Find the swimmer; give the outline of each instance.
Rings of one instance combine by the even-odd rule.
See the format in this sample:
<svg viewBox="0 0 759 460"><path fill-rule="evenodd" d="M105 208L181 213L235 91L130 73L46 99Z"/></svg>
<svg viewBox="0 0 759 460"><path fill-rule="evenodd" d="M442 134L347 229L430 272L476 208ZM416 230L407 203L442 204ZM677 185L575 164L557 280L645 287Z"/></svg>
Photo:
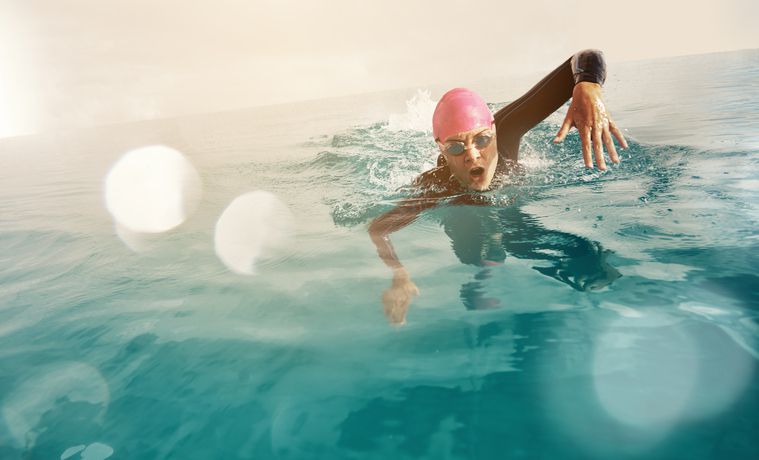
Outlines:
<svg viewBox="0 0 759 460"><path fill-rule="evenodd" d="M603 55L599 50L583 50L574 55L550 73L524 95L506 106L493 115L482 98L470 89L456 88L445 93L437 104L432 121L434 139L440 151L437 167L423 173L413 182L418 192L413 198L402 201L397 207L375 219L369 226L369 233L381 259L393 272L393 283L384 293L382 299L385 313L391 323L404 324L409 303L420 292L394 251L388 235L412 223L420 213L435 206L441 199L462 193L487 191L498 187L502 178L519 169L518 162L519 144L523 135L569 100L573 99L553 143L561 143L572 127L577 128L581 139L584 164L588 168L607 169L604 153L604 146L612 163L620 163L613 137L623 149L628 147L626 140L606 109L601 90L606 78L606 67Z"/></svg>

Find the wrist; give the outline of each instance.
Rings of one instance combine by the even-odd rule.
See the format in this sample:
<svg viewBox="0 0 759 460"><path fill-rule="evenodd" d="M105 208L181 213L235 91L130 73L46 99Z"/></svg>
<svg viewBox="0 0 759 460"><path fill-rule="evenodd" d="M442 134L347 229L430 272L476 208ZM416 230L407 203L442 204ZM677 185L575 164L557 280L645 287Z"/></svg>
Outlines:
<svg viewBox="0 0 759 460"><path fill-rule="evenodd" d="M572 57L571 62L573 77L576 84L587 82L595 83L601 85L605 82L606 76L606 65L603 53L599 50L584 50L577 53Z"/></svg>
<svg viewBox="0 0 759 460"><path fill-rule="evenodd" d="M591 82L579 82L574 86L572 95L573 99L582 99L590 97L600 96L602 91L602 87L600 84Z"/></svg>
<svg viewBox="0 0 759 460"><path fill-rule="evenodd" d="M394 282L398 282L409 281L410 279L410 275L407 270L402 266L398 266L400 267L393 268L393 278Z"/></svg>
<svg viewBox="0 0 759 460"><path fill-rule="evenodd" d="M581 89L585 89L595 91L599 91L602 89L602 85L598 83L587 81L583 81L576 83L574 87L574 90Z"/></svg>

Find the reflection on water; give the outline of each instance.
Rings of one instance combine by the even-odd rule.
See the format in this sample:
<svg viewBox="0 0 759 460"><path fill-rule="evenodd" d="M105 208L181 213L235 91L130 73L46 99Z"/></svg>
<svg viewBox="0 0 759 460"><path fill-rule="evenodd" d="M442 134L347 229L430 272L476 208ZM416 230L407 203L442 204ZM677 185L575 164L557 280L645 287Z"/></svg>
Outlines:
<svg viewBox="0 0 759 460"><path fill-rule="evenodd" d="M95 429L102 424L110 401L110 393L108 384L98 370L86 364L74 362L49 365L38 369L30 375L16 382L15 388L6 394L2 401L2 416L15 444L31 452L39 449L44 452L46 448L47 436L53 427L56 431L62 428L72 434Z"/></svg>
<svg viewBox="0 0 759 460"><path fill-rule="evenodd" d="M451 239L453 251L462 263L485 267L500 264L509 256L531 261L536 264L532 268L542 274L557 280L579 291L603 289L622 275L606 261L609 253L599 243L567 233L544 228L537 219L523 212L517 207L498 208L478 206L455 206L446 209L441 219L445 232ZM487 297L479 281L490 278L490 268L484 268L474 276L475 281L464 284L461 290L462 301L470 309L494 308L500 304L499 298Z"/></svg>
<svg viewBox="0 0 759 460"><path fill-rule="evenodd" d="M560 315L522 315L469 327L474 341L470 358L477 379L445 382L398 381L399 388L387 389L350 411L339 425L341 447L359 453L390 451L413 458L435 455L460 458L521 457L537 451L549 458L676 458L693 445L695 435L703 445L717 446L722 453L747 459L745 445L728 444L744 437L746 427L741 417L747 417L758 408L756 398L744 393L754 375L753 361L722 332L672 316L645 315L635 319L621 319L606 315L602 323L587 323L587 317L576 311ZM515 362L517 372L488 369L487 355L500 353L502 358ZM710 419L731 410L731 418ZM509 337L514 347L502 346Z"/></svg>

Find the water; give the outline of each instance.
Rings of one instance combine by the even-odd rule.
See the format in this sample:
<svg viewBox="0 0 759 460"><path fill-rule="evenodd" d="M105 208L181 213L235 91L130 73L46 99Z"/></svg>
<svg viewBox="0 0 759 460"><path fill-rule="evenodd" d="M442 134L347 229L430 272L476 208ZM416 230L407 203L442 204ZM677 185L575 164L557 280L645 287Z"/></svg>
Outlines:
<svg viewBox="0 0 759 460"><path fill-rule="evenodd" d="M528 174L487 197L486 206L446 205L430 211L392 237L397 252L421 291L401 328L389 326L379 301L391 278L366 234L366 224L404 195L403 185L434 163L434 145L417 122L429 105L422 93L406 106L413 92L397 92L0 141L0 458L148 458L757 458L759 419L759 292L757 239L759 164L759 51L750 51L627 64L613 70L607 89L609 108L632 142L620 165L605 173L583 171L576 134L562 146L549 145L563 115L555 114L524 138L523 155ZM127 151L156 143L182 151L201 175L203 196L183 224L163 234L141 237L115 227L104 202L104 181L111 166ZM216 256L214 228L232 200L256 189L292 218L294 237L263 247L252 275L237 274ZM288 220L255 208L248 225L277 224L277 233L258 225L255 235L285 234ZM485 81L482 92L499 107L502 82Z"/></svg>

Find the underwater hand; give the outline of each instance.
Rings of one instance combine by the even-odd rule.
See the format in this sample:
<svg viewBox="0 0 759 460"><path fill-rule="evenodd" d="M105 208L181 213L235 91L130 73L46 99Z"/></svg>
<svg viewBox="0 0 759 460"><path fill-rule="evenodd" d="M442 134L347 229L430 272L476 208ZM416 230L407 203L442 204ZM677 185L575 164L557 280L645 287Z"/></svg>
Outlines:
<svg viewBox="0 0 759 460"><path fill-rule="evenodd" d="M593 169L593 153L595 157L595 162L599 169L606 170L606 165L603 153L603 146L605 145L612 163L619 163L619 158L612 139L612 133L623 149L628 147L627 142L607 111L602 96L601 85L590 82L580 82L574 86L572 101L563 123L553 142L557 143L562 142L572 127L577 127L582 143L582 150L585 166Z"/></svg>
<svg viewBox="0 0 759 460"><path fill-rule="evenodd" d="M419 294L419 290L415 284L411 281L407 270L402 269L396 269L391 287L384 292L382 299L385 314L391 324L400 325L405 324L406 314L410 303L413 297Z"/></svg>

